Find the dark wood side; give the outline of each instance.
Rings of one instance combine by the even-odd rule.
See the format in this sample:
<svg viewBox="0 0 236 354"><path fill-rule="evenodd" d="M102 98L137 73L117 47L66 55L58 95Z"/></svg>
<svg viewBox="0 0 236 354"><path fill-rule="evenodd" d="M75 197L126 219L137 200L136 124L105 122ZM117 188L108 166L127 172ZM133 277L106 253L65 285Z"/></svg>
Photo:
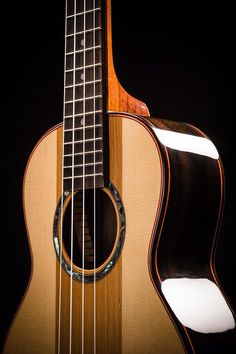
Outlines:
<svg viewBox="0 0 236 354"><path fill-rule="evenodd" d="M156 227L156 231L150 245L150 273L156 288L175 322L182 336L188 353L205 354L220 352L234 353L236 346L236 332L235 328L222 333L206 334L198 333L181 325L181 324L172 312L161 292L161 282L169 278L206 278L217 284L221 288L217 275L214 262L223 210L224 188L224 181L223 168L221 160L187 152L175 150L164 146L156 139L162 152L165 172L165 191L163 197L163 205L160 217ZM147 124L162 129L204 137L206 136L198 129L186 123L180 123L150 118L145 118Z"/></svg>

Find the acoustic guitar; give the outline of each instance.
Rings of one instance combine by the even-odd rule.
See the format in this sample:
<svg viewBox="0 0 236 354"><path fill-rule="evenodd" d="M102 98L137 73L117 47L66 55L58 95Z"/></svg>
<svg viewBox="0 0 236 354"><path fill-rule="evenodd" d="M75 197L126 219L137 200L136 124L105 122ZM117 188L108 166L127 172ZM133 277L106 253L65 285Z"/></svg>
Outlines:
<svg viewBox="0 0 236 354"><path fill-rule="evenodd" d="M216 148L209 138L199 129L189 124L152 118L146 104L131 96L121 87L115 73L112 56L111 11L111 0L67 0L65 14L64 121L47 132L36 145L26 166L23 188L23 205L32 265L31 274L28 285L5 341L4 354L168 354L233 352L235 348L235 315L222 290L216 274L214 263L217 236L219 232L224 200L224 176L222 163Z"/></svg>

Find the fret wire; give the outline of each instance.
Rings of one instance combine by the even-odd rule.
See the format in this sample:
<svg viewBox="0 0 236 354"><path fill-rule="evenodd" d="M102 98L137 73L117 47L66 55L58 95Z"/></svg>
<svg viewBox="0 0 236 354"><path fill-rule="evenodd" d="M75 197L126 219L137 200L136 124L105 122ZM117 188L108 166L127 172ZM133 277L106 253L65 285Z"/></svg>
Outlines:
<svg viewBox="0 0 236 354"><path fill-rule="evenodd" d="M102 82L102 80L100 79L96 79L98 80L93 80L89 81L85 82L87 81L73 85L68 85L64 87L66 88L71 88L79 86L83 86L84 84L86 85Z"/></svg>
<svg viewBox="0 0 236 354"><path fill-rule="evenodd" d="M65 17L67 18L71 18L75 16L83 15L89 13L90 13L101 10L101 8L99 7L97 8L96 8L88 10L78 13L71 15Z"/></svg>
<svg viewBox="0 0 236 354"><path fill-rule="evenodd" d="M88 174L76 176L73 176L74 180L76 178L91 177L98 176L103 176L103 173L97 173L93 174ZM70 177L63 177L63 179L72 179L71 175Z"/></svg>
<svg viewBox="0 0 236 354"><path fill-rule="evenodd" d="M85 128L86 129L90 129L96 127L102 127L102 124L94 124L96 125L91 125L82 127L78 127L73 129L74 128L68 129L64 129L64 132L68 132L73 131L81 130Z"/></svg>
<svg viewBox="0 0 236 354"><path fill-rule="evenodd" d="M68 69L64 71L66 72L72 72L78 70L90 68L98 66L100 66L103 64L101 63L96 63L94 64L93 64L85 66L75 68L71 69Z"/></svg>
<svg viewBox="0 0 236 354"><path fill-rule="evenodd" d="M82 53L90 50L97 49L101 48L101 45L98 45L94 47L90 47L74 51L66 53L66 55L71 55L75 53Z"/></svg>
<svg viewBox="0 0 236 354"><path fill-rule="evenodd" d="M91 163L79 164L71 166L64 166L64 170L65 169L76 167L90 166L95 165L101 165L104 163L102 162L93 162Z"/></svg>
<svg viewBox="0 0 236 354"><path fill-rule="evenodd" d="M64 71L65 77L64 88L65 92L64 99L64 108L68 113L63 115L64 122L63 133L63 145L69 150L70 154L65 154L63 150L63 157L68 160L70 166L63 166L68 175L69 169L73 169L74 173L69 177L62 177L66 186L77 179L77 183L81 183L83 178L89 177L94 178L96 176L103 176L103 162L98 160L103 160L103 137L100 137L102 131L100 130L103 126L103 119L102 114L104 110L100 107L92 107L90 101L102 102L103 96L103 92L101 84L103 82L100 67L102 66L103 58L100 59L100 51L102 47L100 34L102 30L101 19L101 6L96 6L87 10L86 7L78 9L75 8L66 15L66 20L70 21L66 27L65 36L66 41L64 54L66 59L67 65ZM94 53L96 49L96 57L100 61L96 63L96 59L90 65L90 51ZM75 104L78 109L83 101L83 112L77 114L74 110ZM84 55L84 65L76 67L75 62L75 56L78 64L81 64L80 55ZM88 146L94 141L98 141L98 146ZM86 42L80 43L80 36L85 38L86 33ZM81 152L70 151L72 145ZM76 130L78 132L76 137L82 138L82 140L74 140ZM82 175L76 176L81 173L75 172L74 168L79 168L78 172L81 170ZM96 164L101 171L99 174L95 169ZM79 22L81 18L82 22L84 17L84 27ZM96 154L96 159L92 160L91 156ZM96 43L91 38L96 35ZM98 177L98 185L103 182ZM98 17L99 22L95 23L94 19ZM70 63L73 56L73 68ZM96 117L96 122L92 120L92 116ZM79 147L88 142L89 144L84 145L83 149ZM85 166L91 167L85 172ZM85 139L85 130L86 136L94 138ZM92 150L86 152L86 148L91 148ZM83 87L83 97L80 89ZM85 92L90 96L85 98ZM74 141L68 142L64 141L69 139ZM73 103L73 112L70 110ZM80 133L84 130L83 137ZM86 159L80 160L85 155ZM93 16L93 22L89 19ZM90 69L93 69L93 77ZM82 78L81 72L85 72ZM91 134L93 128L95 134ZM94 172L90 174L86 174L86 172ZM87 64L85 61L88 55ZM73 126L70 124L73 119ZM73 99L71 97L73 89ZM77 112L81 112L80 108ZM71 45L74 41L74 46ZM81 79L76 75L81 76ZM86 82L86 79L91 80Z"/></svg>
<svg viewBox="0 0 236 354"><path fill-rule="evenodd" d="M80 117L91 114L98 113L102 113L102 110L95 110L97 111L93 111L82 113L77 114L73 115L64 116L64 118L67 118Z"/></svg>
<svg viewBox="0 0 236 354"><path fill-rule="evenodd" d="M64 154L64 156L76 156L86 154L103 153L102 152L104 151L101 149L97 150L89 151L74 153L75 154Z"/></svg>
<svg viewBox="0 0 236 354"><path fill-rule="evenodd" d="M83 98L72 100L63 102L66 103L80 102L82 101L97 98L102 98L102 95L98 95L94 96L91 96Z"/></svg>
<svg viewBox="0 0 236 354"><path fill-rule="evenodd" d="M74 144L78 143L76 144L80 143L89 142L96 140L94 141L101 141L102 139L102 137L96 137L98 138L94 138L79 140L74 140L71 142L64 142L64 145Z"/></svg>
<svg viewBox="0 0 236 354"><path fill-rule="evenodd" d="M96 27L88 29L87 29L83 31L79 31L71 34L67 34L66 37L68 37L81 34L94 31L99 30L103 29L101 28L103 27Z"/></svg>

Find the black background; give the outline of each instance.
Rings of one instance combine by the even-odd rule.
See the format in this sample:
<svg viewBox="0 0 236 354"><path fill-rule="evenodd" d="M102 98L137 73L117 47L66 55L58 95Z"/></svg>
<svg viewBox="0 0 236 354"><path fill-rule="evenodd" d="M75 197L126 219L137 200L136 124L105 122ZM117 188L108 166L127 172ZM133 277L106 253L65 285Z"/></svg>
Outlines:
<svg viewBox="0 0 236 354"><path fill-rule="evenodd" d="M155 1L144 2L138 6L136 1L113 0L113 44L115 68L120 82L129 93L147 104L152 116L191 123L204 131L216 145L223 161L226 181L226 195L225 210L220 241L218 247L216 262L218 274L224 289L235 309L236 303L236 291L234 285L236 263L234 234L235 208L235 146L233 94L234 37L233 33L234 23L230 14L233 9L218 7L207 9L198 2L198 7L173 9L164 9ZM23 217L21 196L23 176L28 157L37 141L52 126L62 121L63 95L64 25L64 0L38 1L34 2L27 0L22 3L5 5L2 14L4 21L2 32L2 70L1 81L2 85L1 150L1 184L2 188L1 237L1 286L1 314L2 336L25 286L29 272L29 257Z"/></svg>

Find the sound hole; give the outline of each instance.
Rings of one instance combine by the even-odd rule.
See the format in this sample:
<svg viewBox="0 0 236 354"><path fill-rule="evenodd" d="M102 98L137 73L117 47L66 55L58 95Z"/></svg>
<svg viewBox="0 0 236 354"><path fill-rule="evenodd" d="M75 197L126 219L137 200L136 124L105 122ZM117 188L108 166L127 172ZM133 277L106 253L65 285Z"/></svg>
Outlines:
<svg viewBox="0 0 236 354"><path fill-rule="evenodd" d="M82 269L83 255L84 253L84 269L94 269L95 264L97 269L100 266L107 260L111 253L116 239L117 231L117 222L115 208L109 195L103 189L96 189L94 198L94 190L85 190L85 202L83 207L83 192L81 191L74 194L73 209L73 236L71 231L72 219L72 202L71 199L64 213L63 224L63 241L64 249L71 260L71 244L73 244L73 264ZM94 215L94 201L95 199L95 218ZM71 243L71 237L73 237L73 241Z"/></svg>

